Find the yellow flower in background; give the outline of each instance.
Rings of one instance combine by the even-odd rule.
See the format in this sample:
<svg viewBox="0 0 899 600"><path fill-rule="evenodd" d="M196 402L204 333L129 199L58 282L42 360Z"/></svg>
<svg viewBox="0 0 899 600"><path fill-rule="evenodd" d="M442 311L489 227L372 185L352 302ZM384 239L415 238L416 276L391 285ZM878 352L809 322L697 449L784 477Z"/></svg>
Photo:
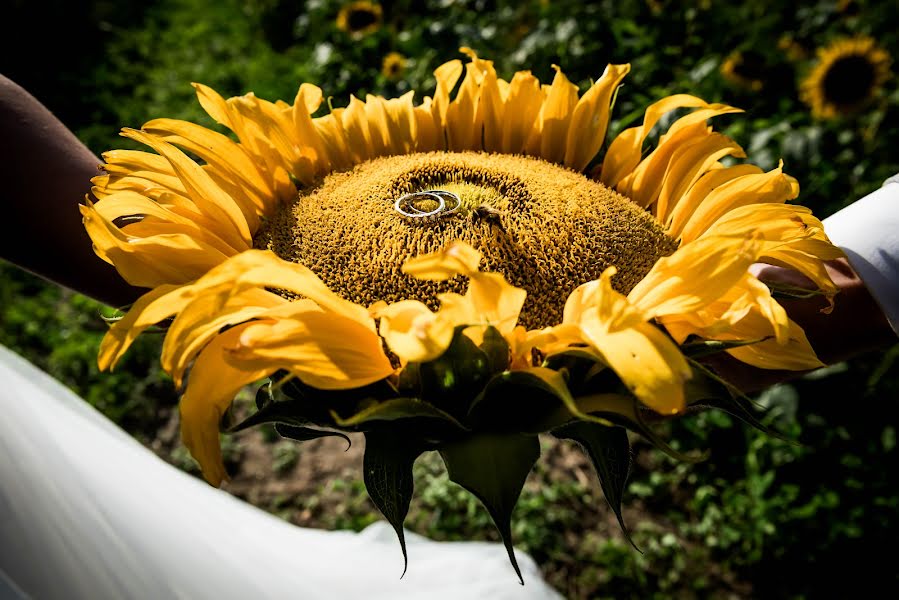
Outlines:
<svg viewBox="0 0 899 600"><path fill-rule="evenodd" d="M734 51L726 57L719 69L722 76L732 85L758 92L765 86L765 65L762 57L752 51Z"/></svg>
<svg viewBox="0 0 899 600"><path fill-rule="evenodd" d="M829 119L852 114L870 103L881 91L883 85L890 76L891 57L868 36L841 39L817 50L817 63L801 83L801 95L804 102L810 106L813 116L822 119Z"/></svg>
<svg viewBox="0 0 899 600"><path fill-rule="evenodd" d="M397 52L389 52L384 58L382 62L382 75L386 78L392 81L399 79L403 76L406 66L406 57Z"/></svg>
<svg viewBox="0 0 899 600"><path fill-rule="evenodd" d="M777 46L779 50L783 52L787 59L792 62L798 62L807 58L808 52L805 47L790 34L784 34L779 38Z"/></svg>
<svg viewBox="0 0 899 600"><path fill-rule="evenodd" d="M226 477L218 444L218 423L242 385L285 371L316 390L344 390L403 378L408 366L436 362L456 344L498 347L502 371L528 374L560 393L569 415L584 416L588 410L566 391L563 376L540 360L575 347L615 373L627 391L644 406L663 414L677 414L687 406L684 383L696 374L679 345L689 338L754 343L727 350L737 359L764 368L806 369L821 365L802 332L748 269L754 261L791 266L810 277L829 298L836 292L821 261L840 256L808 209L784 203L797 197L799 184L779 167L768 172L735 160L746 156L738 144L709 127L710 118L741 111L684 94L669 96L647 107L642 123L618 133L589 178L582 173L594 164L605 141L613 95L631 67L611 64L583 94L557 66L551 84L543 84L528 70L503 80L490 62L463 48L471 61L452 60L435 69L435 94L416 105L411 92L393 100L370 95L316 118L324 94L317 86L302 84L292 104L266 101L251 94L226 100L206 86L195 84L202 107L238 140L188 122L160 118L122 134L155 150L104 153L106 175L94 179L96 202L80 207L97 253L132 284L151 288L109 332L100 351L100 367L111 369L137 335L150 326L172 317L161 356L164 368L185 391L181 406L183 439L213 485ZM645 140L664 116L675 110L683 112L650 148Z"/></svg>
<svg viewBox="0 0 899 600"><path fill-rule="evenodd" d="M335 23L339 29L353 36L360 37L377 31L381 27L383 16L381 4L360 0L345 5L340 9Z"/></svg>

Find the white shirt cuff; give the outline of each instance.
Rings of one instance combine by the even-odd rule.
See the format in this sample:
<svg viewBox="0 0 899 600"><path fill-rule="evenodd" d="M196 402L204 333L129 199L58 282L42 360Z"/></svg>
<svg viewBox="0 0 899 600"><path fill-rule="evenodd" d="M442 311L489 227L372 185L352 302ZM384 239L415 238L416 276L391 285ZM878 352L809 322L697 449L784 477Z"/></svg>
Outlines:
<svg viewBox="0 0 899 600"><path fill-rule="evenodd" d="M860 277L875 300L882 309L894 331L899 335L899 174L887 180L881 188L862 198L824 220L825 231L833 243L845 251L850 264Z"/></svg>

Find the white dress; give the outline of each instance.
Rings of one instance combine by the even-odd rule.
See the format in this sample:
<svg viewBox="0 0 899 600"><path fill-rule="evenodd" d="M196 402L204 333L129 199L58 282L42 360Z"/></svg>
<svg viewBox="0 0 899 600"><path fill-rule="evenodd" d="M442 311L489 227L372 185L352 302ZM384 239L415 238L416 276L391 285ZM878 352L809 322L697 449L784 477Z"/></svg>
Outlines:
<svg viewBox="0 0 899 600"><path fill-rule="evenodd" d="M448 599L553 599L561 597L543 581L533 561L525 553L516 553L526 584L521 586L502 545L483 542L435 542L407 532L410 562L404 578L402 555L392 527L380 521L360 533L304 529L290 524L179 471L157 457L51 377L7 349L0 349L0 598L71 599L315 599L319 598Z"/></svg>

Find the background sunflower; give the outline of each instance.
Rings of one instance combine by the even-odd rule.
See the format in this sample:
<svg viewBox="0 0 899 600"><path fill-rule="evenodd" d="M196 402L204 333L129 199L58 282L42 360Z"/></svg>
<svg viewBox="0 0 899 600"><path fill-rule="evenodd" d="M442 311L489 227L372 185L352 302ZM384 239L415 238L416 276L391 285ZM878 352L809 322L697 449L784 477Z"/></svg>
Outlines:
<svg viewBox="0 0 899 600"><path fill-rule="evenodd" d="M891 55L870 37L859 37L839 39L818 49L816 62L801 84L802 98L810 106L813 116L824 119L851 116L883 95L883 86L890 77Z"/></svg>
<svg viewBox="0 0 899 600"><path fill-rule="evenodd" d="M687 7L679 3L469 2L382 2L381 26L356 39L336 26L341 2L299 3L272 0L161 0L154 2L14 3L4 20L2 71L35 92L98 153L121 144L117 129L165 115L213 125L196 105L188 81L204 81L228 97L252 89L262 98L292 98L298 81L327 82L326 96L345 100L350 92L393 95L433 89L431 70L463 44L492 56L503 74L534 65L541 80L551 78L550 64L564 64L571 81L585 86L599 64L636 58L628 85L617 102L611 133L633 125L652 98L684 89L748 109L746 117L721 124L765 170L774 169L781 156L803 186L801 198L823 217L879 186L896 168L886 160L899 140L895 78L884 82L881 102L838 122L816 121L798 95L799 76L775 43L785 31L806 49L842 36L868 35L891 57L897 56L897 14L891 2L853 2L853 11L840 12L840 2L821 2L795 7L776 1L739 5L713 1ZM882 465L895 463L897 410L897 355L897 348L882 356L868 356L763 394L760 401L773 408L769 422L804 442L800 447L747 430L723 416L708 414L674 425L670 434L683 447L711 447L713 460L686 469L643 446L636 446L637 467L627 494L636 507L627 516L644 556L632 552L606 523L600 492L589 484L588 465L554 447L528 484L513 523L517 543L534 555L550 581L569 596L662 596L813 597L870 588L890 592L898 588L891 558L874 550L899 533L897 474ZM99 307L6 266L0 284L2 341L62 379L172 462L194 469L173 434L171 385L155 366L159 339L141 339L114 376L97 377L94 354L105 326L94 317ZM298 523L311 526L360 528L377 518L351 468L321 459L340 454L340 440L321 440L322 452L298 451L265 432L225 442L225 462L237 476L230 490ZM477 538L490 521L434 464L420 464L415 474L421 494L406 525L438 539ZM761 52L778 73L760 95L731 89L716 68L731 51L734 38ZM394 82L381 77L382 59L392 49L412 58L405 78ZM37 44L49 36L79 52L22 52L21 38ZM268 470L273 456L280 478L256 481L257 464ZM586 532L576 540L562 538L577 526ZM439 525L429 518L436 511L444 511ZM452 520L468 510L475 518ZM571 483L570 472L585 476Z"/></svg>

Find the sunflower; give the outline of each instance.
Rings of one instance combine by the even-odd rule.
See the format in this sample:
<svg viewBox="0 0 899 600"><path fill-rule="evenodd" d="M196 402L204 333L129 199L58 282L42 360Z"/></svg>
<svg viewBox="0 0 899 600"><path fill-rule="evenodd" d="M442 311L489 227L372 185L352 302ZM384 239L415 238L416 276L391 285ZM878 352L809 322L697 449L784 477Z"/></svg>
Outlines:
<svg viewBox="0 0 899 600"><path fill-rule="evenodd" d="M765 83L765 67L764 58L757 53L750 51L733 51L720 66L720 72L725 79L734 86L748 89L757 92L763 88Z"/></svg>
<svg viewBox="0 0 899 600"><path fill-rule="evenodd" d="M383 16L381 5L365 0L360 0L347 4L341 8L336 19L336 24L339 29L355 37L360 37L375 32L380 28Z"/></svg>
<svg viewBox="0 0 899 600"><path fill-rule="evenodd" d="M817 63L801 84L802 99L811 107L812 113L817 118L828 119L851 114L862 108L875 98L890 75L890 55L868 36L841 39L817 50Z"/></svg>
<svg viewBox="0 0 899 600"><path fill-rule="evenodd" d="M389 80L393 81L401 78L406 68L406 57L397 52L389 52L384 58L382 62L382 75Z"/></svg>
<svg viewBox="0 0 899 600"><path fill-rule="evenodd" d="M202 107L236 139L185 121L157 119L122 134L154 151L115 150L104 154L106 173L93 181L96 200L80 207L96 252L133 285L150 288L110 330L101 344L99 366L111 370L140 332L169 319L161 363L184 393L180 405L182 438L212 485L226 478L218 438L235 395L244 386L270 377L273 382L259 398L259 411L235 428L271 421L287 436L305 440L336 429L365 432L366 482L372 499L402 535L412 462L424 450L440 450L452 478L486 502L508 545L508 514L539 451L536 434L547 431L628 457L626 425L673 452L645 426L644 412L673 416L708 396L722 381L696 361L697 352L726 351L740 361L762 368L805 370L821 366L807 338L748 267L757 261L792 267L810 278L828 298L837 292L821 261L841 256L809 209L785 203L798 197L798 183L779 167L768 172L738 160L746 155L737 143L709 127L708 120L741 110L680 93L648 106L641 124L621 131L596 162L605 141L613 98L631 66L611 64L583 94L558 67L548 86L525 70L504 81L489 62L463 47L470 61L451 60L436 69L434 95L415 105L412 91L396 99L368 96L316 118L324 95L316 85L302 84L292 104L245 95L226 100L204 85L194 84ZM681 115L661 132L660 121L675 110Z"/></svg>

